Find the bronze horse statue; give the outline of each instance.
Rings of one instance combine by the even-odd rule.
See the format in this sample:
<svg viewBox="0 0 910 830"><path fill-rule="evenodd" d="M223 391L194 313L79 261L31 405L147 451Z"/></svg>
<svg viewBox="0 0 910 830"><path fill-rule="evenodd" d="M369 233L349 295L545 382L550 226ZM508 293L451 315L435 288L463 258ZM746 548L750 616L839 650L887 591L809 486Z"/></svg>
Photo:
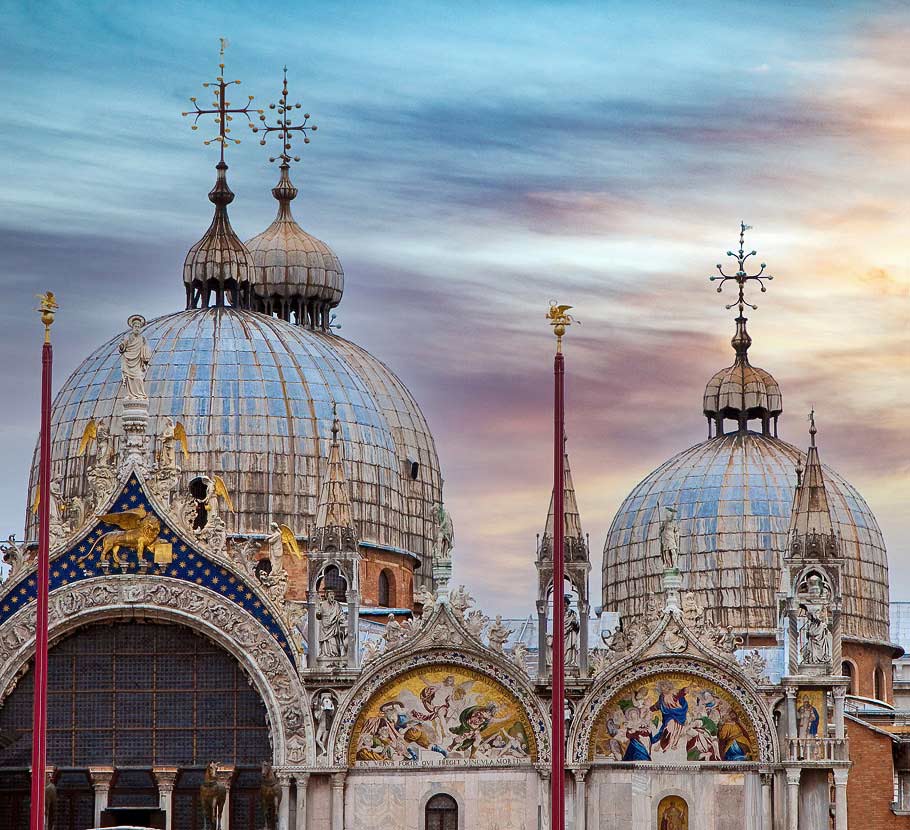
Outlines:
<svg viewBox="0 0 910 830"><path fill-rule="evenodd" d="M265 823L266 830L277 830L278 812L281 799L281 789L276 775L270 763L263 762L261 768L262 780L260 790L260 801Z"/></svg>
<svg viewBox="0 0 910 830"><path fill-rule="evenodd" d="M203 814L203 830L221 830L221 818L227 794L226 786L217 780L217 774L218 764L213 761L206 766L204 780L200 788L200 798Z"/></svg>

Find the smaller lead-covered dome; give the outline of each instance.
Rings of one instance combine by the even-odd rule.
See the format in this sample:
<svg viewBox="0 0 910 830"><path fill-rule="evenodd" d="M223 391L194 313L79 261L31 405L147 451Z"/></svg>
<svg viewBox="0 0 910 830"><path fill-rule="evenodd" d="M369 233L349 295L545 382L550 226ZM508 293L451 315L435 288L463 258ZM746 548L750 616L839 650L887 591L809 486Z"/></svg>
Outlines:
<svg viewBox="0 0 910 830"><path fill-rule="evenodd" d="M737 329L731 342L736 353L734 364L717 372L707 384L704 395L703 411L706 417L717 426L718 435L723 432L723 419L735 420L740 431L744 431L749 420L761 419L764 434L769 434L771 418L776 420L782 411L782 395L778 383L770 373L749 363L748 350L752 341L746 329L746 318L741 316L736 319Z"/></svg>
<svg viewBox="0 0 910 830"><path fill-rule="evenodd" d="M291 182L288 173L289 165L281 164L281 179L272 192L279 203L278 215L269 227L245 243L252 257L254 267L253 286L254 304L259 311L315 328L328 329L330 310L338 305L343 294L344 274L340 261L328 245L303 230L293 218L290 206L298 191Z"/></svg>

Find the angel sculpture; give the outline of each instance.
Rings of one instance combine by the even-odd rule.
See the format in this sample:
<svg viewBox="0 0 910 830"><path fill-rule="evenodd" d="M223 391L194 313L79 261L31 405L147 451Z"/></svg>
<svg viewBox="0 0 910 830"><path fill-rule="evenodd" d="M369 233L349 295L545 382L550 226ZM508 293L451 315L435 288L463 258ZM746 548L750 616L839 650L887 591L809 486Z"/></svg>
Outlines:
<svg viewBox="0 0 910 830"><path fill-rule="evenodd" d="M189 456L187 433L182 423L170 417L166 417L159 437L160 445L157 457L158 467L162 469L171 469L176 468L176 457L175 444L179 444L185 461Z"/></svg>
<svg viewBox="0 0 910 830"><path fill-rule="evenodd" d="M218 474L212 477L202 476L201 480L205 487L205 495L201 498L196 498L197 506L197 513L193 523L193 530L200 530L211 520L220 515L220 506L219 499L223 499L230 512L236 512L223 479Z"/></svg>
<svg viewBox="0 0 910 830"><path fill-rule="evenodd" d="M425 587L421 587L414 595L414 601L422 606L421 621L424 624L432 614L435 607L435 595Z"/></svg>
<svg viewBox="0 0 910 830"><path fill-rule="evenodd" d="M283 569L283 555L286 550L299 560L303 558L295 535L288 525L272 522L270 526L270 534L266 540L268 551L268 557L272 566L272 574Z"/></svg>
<svg viewBox="0 0 910 830"><path fill-rule="evenodd" d="M115 525L122 530L108 532L99 537L84 555L77 560L77 566L82 567L84 563L93 553L99 542L103 543L98 565L105 567L112 560L114 565L121 568L122 562L119 553L121 548L136 550L139 566L146 566L150 564L144 557L145 550L152 549L158 538L161 527L160 520L153 514L148 513L143 505L137 508L117 513L106 514L99 517L102 522Z"/></svg>

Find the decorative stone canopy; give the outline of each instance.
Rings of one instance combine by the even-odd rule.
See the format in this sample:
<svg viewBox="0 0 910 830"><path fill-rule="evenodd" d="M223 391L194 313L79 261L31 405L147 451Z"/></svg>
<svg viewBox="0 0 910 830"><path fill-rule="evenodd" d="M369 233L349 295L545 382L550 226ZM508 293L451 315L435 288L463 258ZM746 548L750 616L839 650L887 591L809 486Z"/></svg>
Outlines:
<svg viewBox="0 0 910 830"><path fill-rule="evenodd" d="M271 192L279 204L277 217L268 228L247 242L254 266L252 291L255 310L275 315L285 320L325 330L329 327L329 311L340 303L344 285L344 274L340 261L328 245L303 230L292 216L290 203L299 193L289 179L289 164L282 163L279 183Z"/></svg>

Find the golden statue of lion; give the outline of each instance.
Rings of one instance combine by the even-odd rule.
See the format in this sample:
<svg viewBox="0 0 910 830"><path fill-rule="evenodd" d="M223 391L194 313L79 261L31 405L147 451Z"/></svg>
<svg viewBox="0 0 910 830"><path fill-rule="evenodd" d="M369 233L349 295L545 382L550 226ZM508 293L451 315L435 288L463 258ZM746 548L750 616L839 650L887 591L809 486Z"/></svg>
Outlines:
<svg viewBox="0 0 910 830"><path fill-rule="evenodd" d="M86 559L92 554L98 543L103 542L98 564L103 564L106 559L111 559L116 566L121 567L120 549L124 548L136 551L139 565L150 565L144 557L144 551L151 548L157 540L161 527L160 520L155 516L147 512L143 505L135 509L118 513L106 514L99 517L102 522L117 525L122 530L108 532L97 539L87 553L77 561L80 568Z"/></svg>

